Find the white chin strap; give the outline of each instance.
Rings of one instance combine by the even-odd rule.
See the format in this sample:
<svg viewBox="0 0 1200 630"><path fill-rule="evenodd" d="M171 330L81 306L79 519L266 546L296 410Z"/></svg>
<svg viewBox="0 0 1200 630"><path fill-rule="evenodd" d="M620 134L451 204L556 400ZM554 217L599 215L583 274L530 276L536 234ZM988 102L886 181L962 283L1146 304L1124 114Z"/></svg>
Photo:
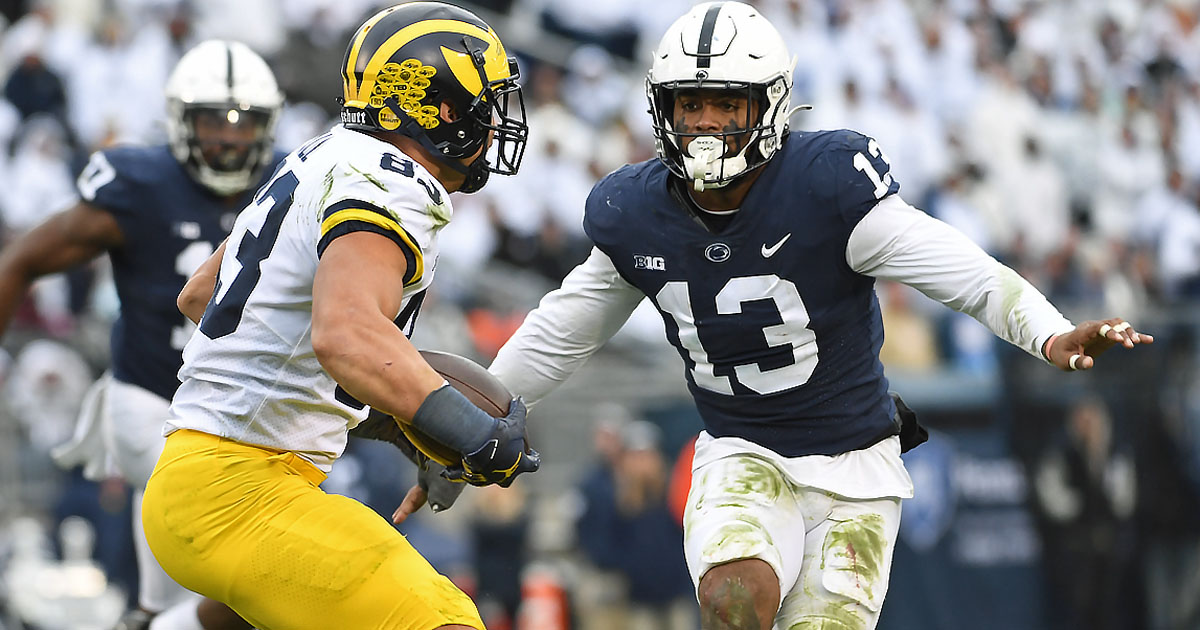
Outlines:
<svg viewBox="0 0 1200 630"><path fill-rule="evenodd" d="M718 188L724 186L729 180L714 182L705 179L715 175L719 177L728 177L743 172L747 166L744 151L731 158L721 158L727 148L723 141L713 136L701 136L692 140L683 159L685 167L692 178L694 189L698 192L702 192L707 188Z"/></svg>

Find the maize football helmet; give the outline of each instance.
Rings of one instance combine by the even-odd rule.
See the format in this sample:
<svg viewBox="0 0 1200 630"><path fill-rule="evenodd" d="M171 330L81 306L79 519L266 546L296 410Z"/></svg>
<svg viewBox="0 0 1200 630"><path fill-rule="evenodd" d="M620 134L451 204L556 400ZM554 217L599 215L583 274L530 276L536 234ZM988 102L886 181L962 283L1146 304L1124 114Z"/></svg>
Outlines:
<svg viewBox="0 0 1200 630"><path fill-rule="evenodd" d="M794 61L778 32L755 8L740 2L708 2L696 6L670 26L656 50L646 83L658 156L674 175L692 182L697 190L722 187L771 159L779 149L787 133ZM672 119L677 92L688 89L713 89L737 91L757 105L755 117L748 116L743 127L720 133L686 133L675 129ZM738 144L731 136L749 135L740 151L730 154Z"/></svg>
<svg viewBox="0 0 1200 630"><path fill-rule="evenodd" d="M482 188L491 173L510 175L516 173L522 160L528 133L516 59L508 56L501 41L488 24L467 10L439 2L412 2L384 9L366 21L351 39L343 63L343 96L341 118L344 127L362 131L397 133L414 139L435 157L467 177L459 191L472 193ZM460 161L478 153L479 157L466 166ZM494 164L488 156L494 150Z"/></svg>
<svg viewBox="0 0 1200 630"><path fill-rule="evenodd" d="M245 191L257 183L265 167L272 162L275 129L283 99L273 74L265 61L244 44L235 41L209 40L196 45L184 55L173 70L166 85L167 126L168 142L173 155L196 181L218 195L227 196Z"/></svg>

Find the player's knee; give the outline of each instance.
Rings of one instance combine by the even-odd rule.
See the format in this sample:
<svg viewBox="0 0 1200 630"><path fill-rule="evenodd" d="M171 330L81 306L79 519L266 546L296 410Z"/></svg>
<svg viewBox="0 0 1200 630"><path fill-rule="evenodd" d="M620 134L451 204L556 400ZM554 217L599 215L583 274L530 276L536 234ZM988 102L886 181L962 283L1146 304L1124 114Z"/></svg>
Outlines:
<svg viewBox="0 0 1200 630"><path fill-rule="evenodd" d="M739 601L727 598L712 598L706 599L702 597L700 601L701 624L702 630L766 630L770 628L770 621L764 623L755 610L752 601L746 599Z"/></svg>
<svg viewBox="0 0 1200 630"><path fill-rule="evenodd" d="M708 572L701 581L698 593L703 630L768 630L772 625L779 601L779 588L773 569L763 561L755 559L741 561L715 567Z"/></svg>

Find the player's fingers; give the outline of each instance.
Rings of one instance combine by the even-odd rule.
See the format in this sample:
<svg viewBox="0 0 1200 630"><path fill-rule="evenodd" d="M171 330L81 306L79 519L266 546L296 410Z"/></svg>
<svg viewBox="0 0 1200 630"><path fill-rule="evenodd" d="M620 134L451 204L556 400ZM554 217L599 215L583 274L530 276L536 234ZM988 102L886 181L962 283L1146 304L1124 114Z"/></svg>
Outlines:
<svg viewBox="0 0 1200 630"><path fill-rule="evenodd" d="M1099 328L1098 335L1111 341L1120 343L1127 348L1133 348L1136 344L1145 343L1153 343L1154 339L1153 336L1143 333L1138 332L1129 322L1117 319L1116 322L1110 325L1106 323Z"/></svg>
<svg viewBox="0 0 1200 630"><path fill-rule="evenodd" d="M1129 322L1122 320L1111 327L1112 334L1110 338L1113 338L1127 348L1132 348L1134 345L1133 335L1136 334Z"/></svg>
<svg viewBox="0 0 1200 630"><path fill-rule="evenodd" d="M1068 369L1071 371L1091 369L1094 365L1094 359L1086 354L1072 354L1068 361Z"/></svg>
<svg viewBox="0 0 1200 630"><path fill-rule="evenodd" d="M426 491L417 484L408 491L401 504L394 512L392 518L392 522L396 524L401 524L412 514L418 510L426 503L427 497Z"/></svg>
<svg viewBox="0 0 1200 630"><path fill-rule="evenodd" d="M1100 324L1096 332L1097 337L1107 343L1087 343L1088 347L1097 353L1107 349L1111 344L1118 343L1127 348L1132 348L1136 344L1141 342L1141 335L1134 329L1130 323L1119 318L1113 318Z"/></svg>
<svg viewBox="0 0 1200 630"><path fill-rule="evenodd" d="M1133 328L1133 326L1127 322L1122 322L1113 328L1114 332L1117 332L1123 336L1125 346L1131 348L1137 344L1146 344L1153 343L1154 339L1152 335L1140 332Z"/></svg>

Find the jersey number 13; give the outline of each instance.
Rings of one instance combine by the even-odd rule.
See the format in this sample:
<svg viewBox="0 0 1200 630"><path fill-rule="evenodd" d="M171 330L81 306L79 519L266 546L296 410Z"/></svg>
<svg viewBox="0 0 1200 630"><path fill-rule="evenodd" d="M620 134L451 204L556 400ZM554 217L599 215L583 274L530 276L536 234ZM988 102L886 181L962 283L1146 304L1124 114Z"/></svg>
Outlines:
<svg viewBox="0 0 1200 630"><path fill-rule="evenodd" d="M767 395L799 387L810 379L819 361L814 331L809 328L810 318L797 287L791 282L773 274L731 278L715 296L717 315L739 316L745 302L771 299L781 316L782 323L762 327L760 331L769 347L790 348L794 363L778 368L763 371L757 363L733 365L733 371L739 383L760 394ZM679 343L688 353L693 365L691 372L696 386L726 395L734 395L730 377L716 374L708 353L701 342L686 281L673 281L666 284L654 298L661 310L672 317L677 326Z"/></svg>

